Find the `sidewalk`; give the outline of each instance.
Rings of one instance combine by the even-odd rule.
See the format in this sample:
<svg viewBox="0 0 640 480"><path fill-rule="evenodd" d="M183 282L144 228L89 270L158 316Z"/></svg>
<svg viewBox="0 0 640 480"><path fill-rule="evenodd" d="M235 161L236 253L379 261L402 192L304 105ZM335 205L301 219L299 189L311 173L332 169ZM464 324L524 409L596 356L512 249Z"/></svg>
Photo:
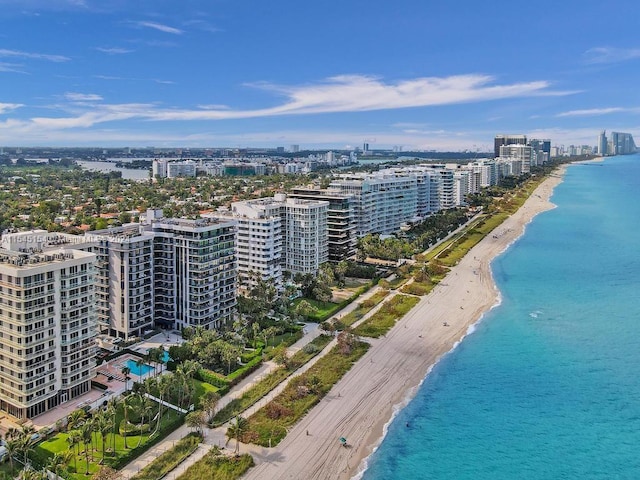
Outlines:
<svg viewBox="0 0 640 480"><path fill-rule="evenodd" d="M129 479L160 455L174 446L176 442L192 431L184 424L156 445L120 470L123 479ZM205 455L213 445L224 447L227 441L225 425L214 429L205 429L205 439L198 449L175 469L164 477L171 480L180 476L186 469ZM232 400L239 397L248 389L278 367L274 362L270 361L264 363L261 367L231 389L218 403L217 409L221 409ZM330 350L336 343L335 338L321 352L279 385L266 396L243 413L243 417L249 417L281 392L286 386L290 379L304 372L314 364ZM291 355L303 347L322 333L318 324L308 324L304 327L306 332L303 337L288 348L287 353ZM338 319L352 311L356 308L358 303L371 297L378 291L379 287L375 286L335 314L331 319ZM243 444L243 451L264 457L266 449L252 445L248 446ZM379 304L352 326L356 326L380 308ZM385 301L397 293L392 291Z"/></svg>

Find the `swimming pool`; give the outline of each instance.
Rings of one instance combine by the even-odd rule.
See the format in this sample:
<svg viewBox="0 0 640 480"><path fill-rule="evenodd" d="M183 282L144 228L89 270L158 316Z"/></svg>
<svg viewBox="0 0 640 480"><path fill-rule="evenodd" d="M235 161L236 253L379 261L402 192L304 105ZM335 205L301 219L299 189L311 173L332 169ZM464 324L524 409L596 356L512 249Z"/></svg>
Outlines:
<svg viewBox="0 0 640 480"><path fill-rule="evenodd" d="M128 368L129 368L131 373L140 377L142 377L155 369L153 367L147 364L143 364L138 366L136 361L131 359L127 359L125 363Z"/></svg>

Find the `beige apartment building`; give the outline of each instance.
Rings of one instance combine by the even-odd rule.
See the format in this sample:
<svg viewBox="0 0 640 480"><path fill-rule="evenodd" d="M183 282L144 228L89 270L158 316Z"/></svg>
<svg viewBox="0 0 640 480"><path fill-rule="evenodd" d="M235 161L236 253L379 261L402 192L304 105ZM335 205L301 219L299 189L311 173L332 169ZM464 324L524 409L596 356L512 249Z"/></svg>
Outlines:
<svg viewBox="0 0 640 480"><path fill-rule="evenodd" d="M94 266L96 259L95 254L73 249L72 245L54 241L46 231L33 231L3 235L0 247L0 409L20 419L34 417L62 403L90 391L95 365L95 338L97 331L96 313L94 303Z"/></svg>

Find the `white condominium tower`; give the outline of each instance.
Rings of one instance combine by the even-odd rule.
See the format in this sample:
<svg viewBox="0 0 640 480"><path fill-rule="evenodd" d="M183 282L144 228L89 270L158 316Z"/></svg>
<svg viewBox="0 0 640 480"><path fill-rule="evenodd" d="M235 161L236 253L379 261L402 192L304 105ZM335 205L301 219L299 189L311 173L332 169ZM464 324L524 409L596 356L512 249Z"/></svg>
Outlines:
<svg viewBox="0 0 640 480"><path fill-rule="evenodd" d="M237 224L236 250L237 266L240 283L243 288L250 288L255 286L257 279L265 280L272 279L276 287L280 289L282 285L282 255L283 247L282 214L283 207L282 202L278 202L269 197L249 201L237 202L232 203L230 216L218 218L233 219Z"/></svg>
<svg viewBox="0 0 640 480"><path fill-rule="evenodd" d="M232 319L236 304L236 277L237 273L235 257L235 222L212 218L186 219L168 219L158 218L145 227L145 232L153 233L154 243L154 314L155 324L167 328L202 327L206 329L217 329L224 322Z"/></svg>
<svg viewBox="0 0 640 480"><path fill-rule="evenodd" d="M273 278L277 287L281 287L282 271L294 273L316 273L320 265L328 260L328 231L327 222L329 202L325 201L291 198L284 194L276 194L275 196L233 203L231 212L227 214L217 213L213 215L223 219L232 219L238 223L237 238L237 249L238 269L242 282L246 285L252 285L252 276L256 274L263 279Z"/></svg>
<svg viewBox="0 0 640 480"><path fill-rule="evenodd" d="M390 234L399 230L403 224L415 219L417 210L417 180L415 176L382 171L371 174L342 174L330 183L329 190L354 195L357 224L357 236L363 236L370 233Z"/></svg>
<svg viewBox="0 0 640 480"><path fill-rule="evenodd" d="M278 194L273 198L284 201L283 233L284 237L284 269L292 273L313 274L318 272L320 265L328 261L328 230L327 221L329 202L323 201L294 198L288 198L283 194Z"/></svg>
<svg viewBox="0 0 640 480"><path fill-rule="evenodd" d="M34 417L62 403L89 391L94 373L95 339L97 327L94 299L94 266L96 259L94 254L61 246L51 246L46 230L4 234L0 251L0 409L20 419Z"/></svg>

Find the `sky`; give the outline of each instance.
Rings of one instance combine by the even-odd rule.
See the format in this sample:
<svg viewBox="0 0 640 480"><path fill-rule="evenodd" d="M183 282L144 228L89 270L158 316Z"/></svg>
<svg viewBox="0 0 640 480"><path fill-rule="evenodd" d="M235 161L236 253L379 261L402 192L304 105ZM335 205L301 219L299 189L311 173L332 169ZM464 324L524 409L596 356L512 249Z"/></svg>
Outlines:
<svg viewBox="0 0 640 480"><path fill-rule="evenodd" d="M371 149L400 146L405 150L491 151L495 134L526 134L534 138L551 138L553 145L595 145L600 130L631 132L640 140L640 40L635 0L586 1L582 0L393 0L25 0L0 0L0 146L258 147L353 148L369 142Z"/></svg>

